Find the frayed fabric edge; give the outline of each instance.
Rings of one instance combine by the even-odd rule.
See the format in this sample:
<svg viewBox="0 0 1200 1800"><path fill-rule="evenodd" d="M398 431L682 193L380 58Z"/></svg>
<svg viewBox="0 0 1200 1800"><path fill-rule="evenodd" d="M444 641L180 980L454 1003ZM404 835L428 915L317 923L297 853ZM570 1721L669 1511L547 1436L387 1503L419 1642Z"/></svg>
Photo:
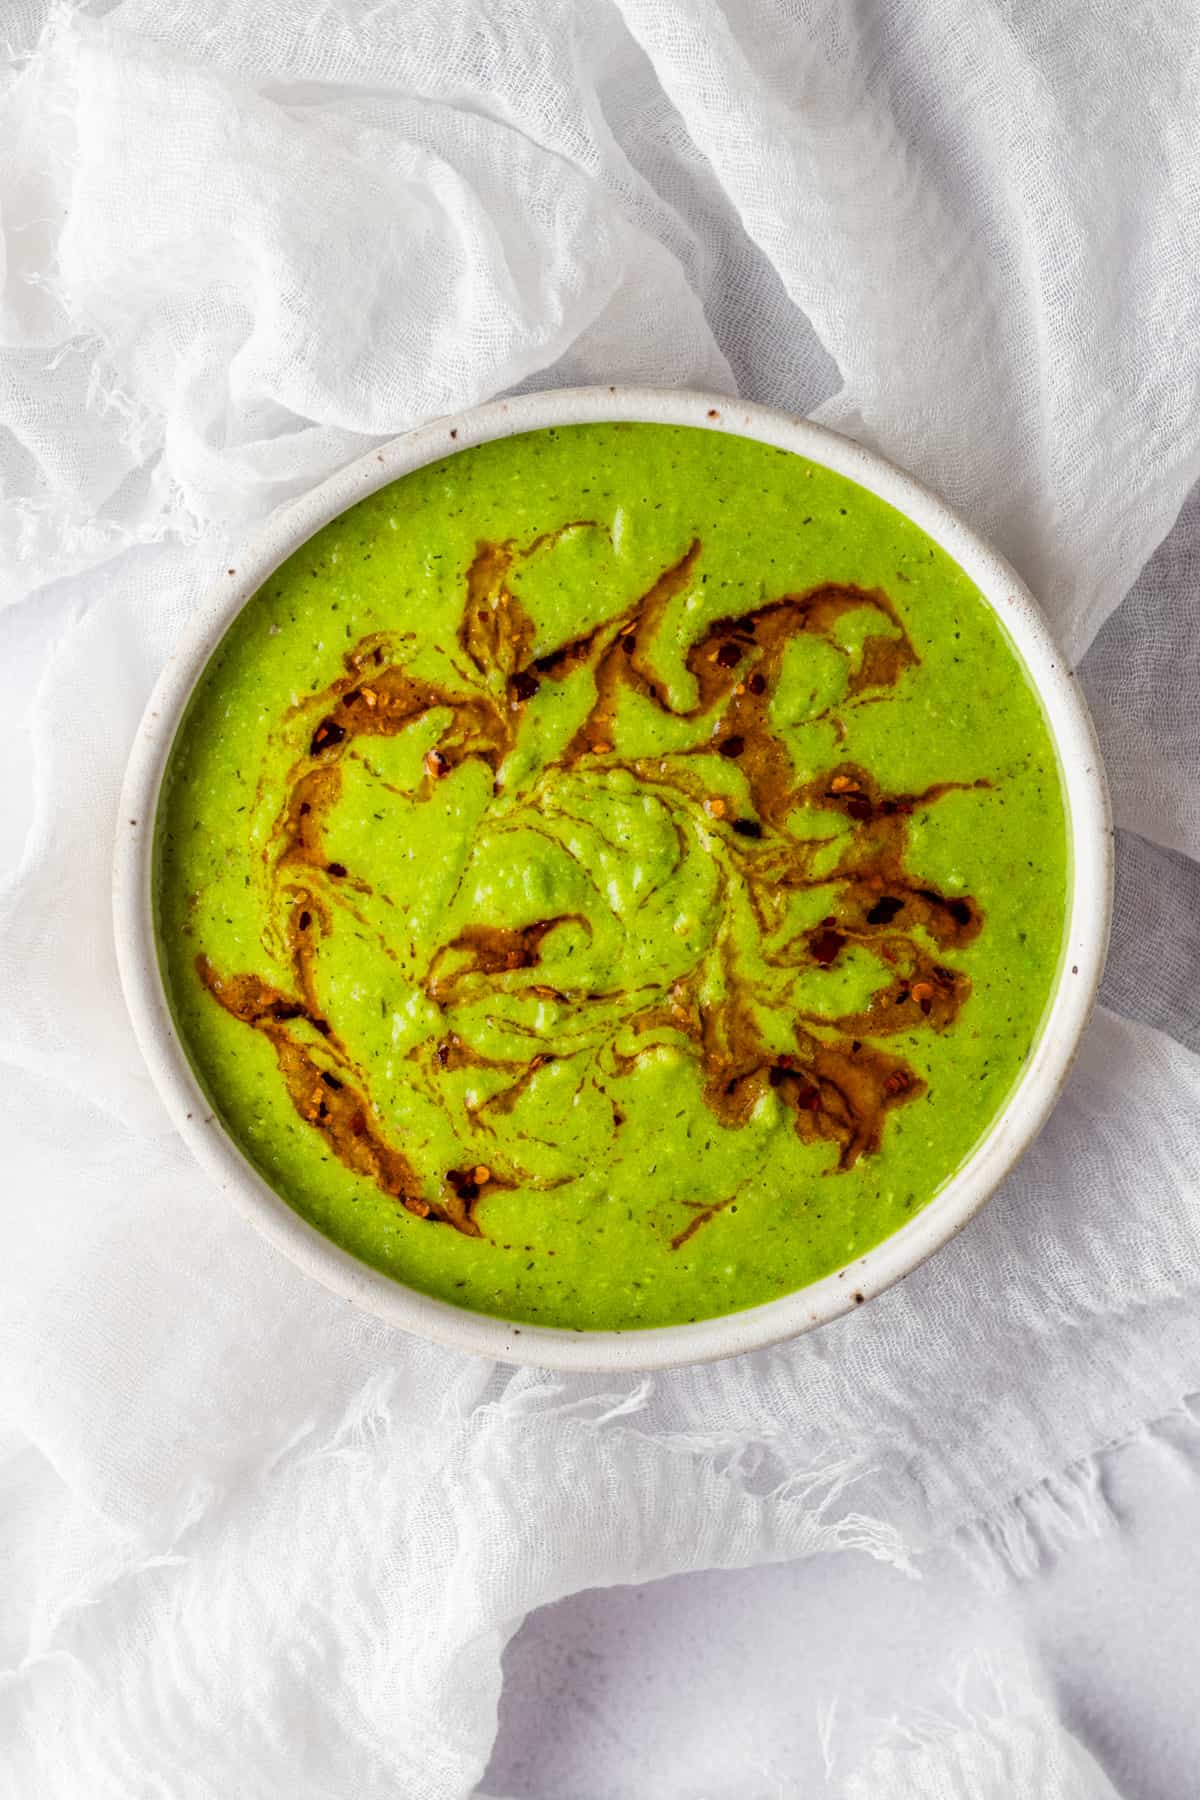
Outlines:
<svg viewBox="0 0 1200 1800"><path fill-rule="evenodd" d="M830 1795L842 1800L874 1800L879 1794L920 1797L933 1792L969 1795L1039 1795L1042 1800L1101 1800L1116 1793L1089 1751L1062 1725L1030 1659L1022 1653L977 1652L966 1658L951 1679L942 1682L935 1702L904 1718L879 1719L864 1755L860 1748L851 1766L843 1768L835 1704L826 1709L818 1724Z"/></svg>
<svg viewBox="0 0 1200 1800"><path fill-rule="evenodd" d="M897 1527L864 1511L850 1511L833 1520L830 1515L853 1485L874 1472L860 1459L851 1455L792 1473L771 1484L755 1482L768 1447L757 1433L650 1433L629 1422L646 1409L654 1393L654 1377L646 1376L626 1394L606 1392L566 1399L562 1383L484 1398L497 1368L471 1359L448 1389L439 1418L453 1432L483 1432L503 1422L552 1424L577 1436L614 1435L639 1439L663 1454L692 1462L698 1471L739 1486L747 1500L764 1508L798 1509L809 1514L819 1531L828 1533L829 1548L857 1548L909 1575L916 1573L908 1545ZM269 1464L273 1470L294 1448L303 1462L335 1460L371 1452L388 1427L389 1416L401 1397L402 1378L390 1371L380 1371L360 1389L333 1429L319 1442L314 1441L312 1425L303 1427Z"/></svg>
<svg viewBox="0 0 1200 1800"><path fill-rule="evenodd" d="M1104 1463L1110 1456L1141 1443L1167 1441L1192 1463L1195 1475L1200 1479L1200 1391L1184 1396L1170 1410L1104 1443L1084 1457L1047 1476L990 1512L958 1527L947 1540L949 1547L990 1593L1044 1571L1073 1546L1119 1526L1120 1522L1105 1482Z"/></svg>

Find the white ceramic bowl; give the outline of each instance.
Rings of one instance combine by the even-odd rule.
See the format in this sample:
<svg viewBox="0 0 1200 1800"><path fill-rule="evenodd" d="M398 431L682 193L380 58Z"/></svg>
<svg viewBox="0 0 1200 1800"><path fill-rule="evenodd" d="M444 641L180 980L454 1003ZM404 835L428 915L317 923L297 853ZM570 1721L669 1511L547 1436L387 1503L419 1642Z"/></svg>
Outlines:
<svg viewBox="0 0 1200 1800"><path fill-rule="evenodd" d="M218 591L212 594L162 673L138 732L121 801L114 876L115 931L121 977L137 1037L161 1096L182 1135L214 1182L258 1229L308 1274L386 1321L459 1348L511 1361L564 1369L650 1369L722 1357L767 1345L823 1324L907 1274L966 1224L1003 1179L1043 1124L1063 1085L1098 989L1107 940L1111 895L1111 832L1104 775L1086 706L1028 591L1008 565L929 492L880 458L836 434L767 409L695 392L606 388L536 392L422 426L335 475L277 518L246 546ZM492 439L552 426L618 419L682 425L748 437L798 453L855 481L911 518L960 565L1001 619L1040 694L1061 761L1069 817L1071 892L1066 946L1052 1003L1018 1086L970 1158L911 1222L842 1270L783 1298L737 1313L689 1324L650 1329L584 1332L508 1323L419 1294L359 1262L308 1225L252 1168L213 1115L183 1052L166 1001L156 954L151 903L153 823L162 774L183 708L212 650L237 612L295 547L356 501L428 462Z"/></svg>

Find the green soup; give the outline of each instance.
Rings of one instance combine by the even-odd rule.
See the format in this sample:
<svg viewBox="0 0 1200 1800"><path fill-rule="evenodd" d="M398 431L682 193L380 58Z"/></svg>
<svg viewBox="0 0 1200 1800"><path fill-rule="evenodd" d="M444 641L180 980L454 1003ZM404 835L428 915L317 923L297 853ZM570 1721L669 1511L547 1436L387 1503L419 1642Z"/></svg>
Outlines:
<svg viewBox="0 0 1200 1800"><path fill-rule="evenodd" d="M997 618L958 566L905 517L851 482L792 454L705 430L616 423L537 432L452 455L361 502L318 533L251 599L212 655L177 734L156 821L156 901L161 960L178 1030L213 1106L246 1155L293 1208L354 1255L414 1287L484 1313L580 1329L655 1326L713 1316L779 1297L841 1267L908 1221L961 1164L1011 1092L1051 996L1062 945L1067 887L1065 813L1057 761L1039 702Z"/></svg>

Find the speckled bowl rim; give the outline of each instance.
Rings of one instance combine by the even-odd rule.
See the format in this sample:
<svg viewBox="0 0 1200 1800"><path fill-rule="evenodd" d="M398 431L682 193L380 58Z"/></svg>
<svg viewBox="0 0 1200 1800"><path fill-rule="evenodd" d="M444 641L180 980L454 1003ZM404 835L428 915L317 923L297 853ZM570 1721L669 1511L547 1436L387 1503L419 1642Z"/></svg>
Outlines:
<svg viewBox="0 0 1200 1800"><path fill-rule="evenodd" d="M114 867L114 926L121 979L136 1035L148 1068L176 1127L210 1177L240 1212L292 1262L331 1290L394 1325L466 1352L565 1371L650 1370L716 1359L768 1346L829 1322L908 1274L972 1219L1038 1133L1062 1090L1098 990L1107 943L1112 887L1111 821L1102 765L1086 705L1028 590L1006 562L921 484L843 436L767 408L688 390L649 390L615 386L537 392L484 405L432 422L366 455L276 516L243 547L222 583L206 600L161 674L137 733L123 786ZM583 1331L509 1322L428 1297L370 1268L328 1240L289 1206L250 1165L213 1113L182 1048L167 1004L156 951L151 899L153 826L161 780L182 711L212 651L238 611L297 546L354 503L429 462L490 440L549 427L609 421L659 422L745 437L802 455L856 482L909 517L960 565L1001 619L1040 694L1060 758L1069 817L1072 893L1065 953L1040 1034L1013 1094L966 1162L908 1224L842 1269L787 1296L737 1313L670 1327Z"/></svg>

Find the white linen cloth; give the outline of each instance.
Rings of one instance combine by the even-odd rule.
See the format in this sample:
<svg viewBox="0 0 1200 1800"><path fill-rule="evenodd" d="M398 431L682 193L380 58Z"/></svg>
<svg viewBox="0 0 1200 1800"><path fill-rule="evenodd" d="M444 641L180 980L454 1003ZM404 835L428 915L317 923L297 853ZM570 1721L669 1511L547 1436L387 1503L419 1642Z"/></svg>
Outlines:
<svg viewBox="0 0 1200 1800"><path fill-rule="evenodd" d="M20 0L3 14L8 59L0 88L0 560L4 599L46 621L36 675L0 668L11 785L31 742L32 816L0 898L2 1228L0 1546L10 1602L0 1623L0 1794L27 1799L465 1796L488 1761L505 1640L529 1609L582 1587L850 1548L918 1569L922 1549L953 1538L985 1576L1028 1567L1104 1514L1094 1457L1200 1390L1200 630L1200 211L1200 72L1190 0L1122 12L1084 0L1037 8L1011 0L375 0L138 0L66 10ZM1109 757L1120 836L1116 931L1105 995L1067 1093L1038 1144L978 1222L908 1282L834 1328L764 1355L648 1379L565 1379L483 1365L385 1330L300 1277L222 1207L176 1141L139 1063L115 981L107 877L123 761L155 672L236 534L381 437L507 388L589 380L691 383L805 411L880 448L941 491L1019 565L1085 676ZM1100 1795L1112 1790L1049 1713L965 1721L943 1783L881 1741L876 1766L830 1792Z"/></svg>

